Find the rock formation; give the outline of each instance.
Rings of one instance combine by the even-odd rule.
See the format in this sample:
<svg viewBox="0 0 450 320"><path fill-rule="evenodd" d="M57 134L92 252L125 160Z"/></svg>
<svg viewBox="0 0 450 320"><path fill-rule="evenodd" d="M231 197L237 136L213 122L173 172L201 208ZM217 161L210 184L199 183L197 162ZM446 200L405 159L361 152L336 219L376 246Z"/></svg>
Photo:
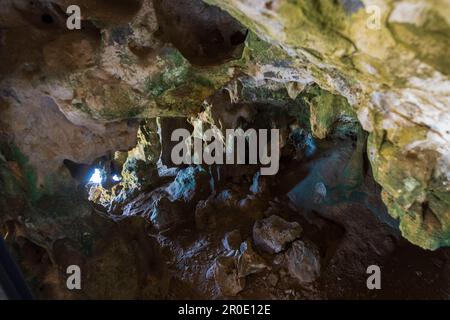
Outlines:
<svg viewBox="0 0 450 320"><path fill-rule="evenodd" d="M394 252L427 260L426 270L448 270L450 235L450 2L434 0L136 0L129 1L45 0L27 1L3 0L0 7L0 232L16 257L35 295L42 298L207 298L229 296L273 298L319 298L351 296L365 271L365 264L385 261ZM281 170L275 177L261 176L256 165L174 165L169 161L173 144L170 135L174 128L189 128L195 138L201 128L234 129L280 129ZM66 266L81 265L89 284L80 292L65 290ZM81 30L69 30L66 26L68 5L81 7ZM402 262L392 260L389 276L395 279ZM101 183L89 181L96 168L101 173ZM335 281L342 276L346 282L341 291ZM448 294L450 283L442 280L442 292Z"/></svg>

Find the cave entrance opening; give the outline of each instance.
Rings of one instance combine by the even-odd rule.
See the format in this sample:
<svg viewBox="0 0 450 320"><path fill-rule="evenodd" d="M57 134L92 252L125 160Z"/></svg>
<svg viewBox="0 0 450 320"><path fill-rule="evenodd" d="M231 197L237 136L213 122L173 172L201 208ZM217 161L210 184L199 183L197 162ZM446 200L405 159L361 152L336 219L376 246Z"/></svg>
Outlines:
<svg viewBox="0 0 450 320"><path fill-rule="evenodd" d="M82 184L87 186L90 185L102 186L103 187L113 186L121 181L122 177L119 169L114 163L106 161L105 162L103 158L96 161L92 164L80 164L75 162L68 159L64 159L64 164L71 174L71 176Z"/></svg>
<svg viewBox="0 0 450 320"><path fill-rule="evenodd" d="M92 174L89 179L89 183L98 185L102 183L103 179L103 177L106 173L103 169L99 168L95 168L93 173ZM119 182L123 179L122 178L119 174L115 173L111 175L111 180L115 182Z"/></svg>

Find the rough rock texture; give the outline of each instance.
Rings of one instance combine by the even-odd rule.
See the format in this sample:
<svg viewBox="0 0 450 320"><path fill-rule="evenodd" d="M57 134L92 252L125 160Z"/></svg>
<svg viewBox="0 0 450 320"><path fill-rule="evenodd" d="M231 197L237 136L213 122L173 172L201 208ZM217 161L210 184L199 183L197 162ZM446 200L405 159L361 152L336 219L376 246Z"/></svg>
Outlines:
<svg viewBox="0 0 450 320"><path fill-rule="evenodd" d="M236 258L232 256L222 257L217 258L210 270L207 272L212 274L214 278L215 282L221 293L225 296L235 296L241 291L245 285L245 278L239 277L238 272L236 268Z"/></svg>
<svg viewBox="0 0 450 320"><path fill-rule="evenodd" d="M291 275L298 280L301 284L307 284L315 281L320 274L320 256L317 248L311 243L305 242L299 240L292 243L292 247L288 251L286 254L286 257L288 269Z"/></svg>
<svg viewBox="0 0 450 320"><path fill-rule="evenodd" d="M239 250L242 239L239 230L237 230L237 229L227 233L222 241L222 243L225 249L229 251L235 250Z"/></svg>
<svg viewBox="0 0 450 320"><path fill-rule="evenodd" d="M263 259L256 253L252 247L251 242L246 241L241 244L237 263L238 275L241 277L245 277L252 274L258 273L264 271L267 267L267 265Z"/></svg>
<svg viewBox="0 0 450 320"><path fill-rule="evenodd" d="M228 251L226 255L216 258L212 266L208 270L206 276L214 280L217 288L223 296L229 296L234 297L245 288L246 279L249 275L260 273L267 269L268 266L262 257L259 256L254 250L251 243L249 241L245 241L240 244L239 249Z"/></svg>
<svg viewBox="0 0 450 320"><path fill-rule="evenodd" d="M59 109L53 97L43 95L37 90L24 83L10 84L6 87L2 87L3 95L0 99L0 103L2 114L0 118L0 125L20 151L25 157L29 158L29 165L36 169L38 187L45 187L45 180L52 174L56 176L58 171L63 172L63 162L67 159L75 162L91 164L98 158L115 151L131 149L136 143L137 123L115 122L91 128L81 125L77 125L70 121ZM8 89L10 97L15 97L3 99Z"/></svg>
<svg viewBox="0 0 450 320"><path fill-rule="evenodd" d="M363 0L347 1L310 0L304 1L206 0L225 9L262 38L283 48L290 57L292 67L303 75L299 78L282 79L279 74L287 69L279 67L278 79L301 91L307 78L324 88L345 97L358 114L358 118L365 130L370 131L368 151L375 178L383 187L383 197L391 215L400 220L401 233L413 243L431 249L449 245L450 219L449 185L450 160L450 113L449 64L450 3L446 1L405 0L399 1L384 0L374 1ZM255 77L265 77L257 70ZM318 131L320 137L324 131Z"/></svg>
<svg viewBox="0 0 450 320"><path fill-rule="evenodd" d="M286 245L298 238L303 230L297 222L288 222L281 218L275 215L273 215L268 218L256 222L253 228L253 239L256 245L266 252L274 254L280 252L285 249Z"/></svg>
<svg viewBox="0 0 450 320"><path fill-rule="evenodd" d="M44 187L57 176L65 159L88 166L99 157L112 152L130 149L135 143L134 137L137 126L126 119L158 116L193 115L200 110L201 102L242 71L251 77L227 86L231 98L236 100L237 85L264 89L284 88L293 99L310 84L316 83L331 94L310 101L312 134L318 138L324 138L335 120L357 115L365 130L370 132L367 148L376 179L384 188L383 198L392 216L399 219L402 234L414 243L432 249L448 244L449 216L449 94L448 42L450 6L448 2L410 0L398 1L303 1L209 0L205 2L220 6L261 38L281 47L269 46L250 34L240 61L246 30L222 11L196 1L135 1L127 8L119 3L108 5L102 1L94 5L82 0L72 2L81 6L83 14L83 29L74 33L63 28L65 20L62 12L68 1L54 1L51 6L46 2L20 4L13 1L3 3L1 25L11 27L2 31L2 74L1 89L2 120L12 140L35 168L38 182ZM34 42L18 41L30 31ZM347 98L353 110L347 110L340 96ZM43 118L38 111L45 108L50 110ZM36 148L41 150L37 155L31 154Z"/></svg>
<svg viewBox="0 0 450 320"><path fill-rule="evenodd" d="M33 1L27 2L11 0L0 3L0 60L0 127L1 193L0 224L3 232L6 225L21 224L21 239L13 237L15 228L8 231L11 246L19 245L18 255L22 254L21 242L48 255L51 262L39 273L32 262L29 269L36 281L44 281L51 276L50 292L43 293L42 297L60 297L65 294L62 261L70 261L71 256L55 262L54 241L76 242L75 252L92 284L79 298L138 298L164 297L167 287L164 258L158 254L159 245L146 235L144 218L131 216L131 221L140 221L141 225L129 225L120 218L96 212L87 201L83 188L95 166L121 175L122 183L113 186L109 183L91 188L91 200L106 207L110 213L121 213L128 200L138 192L160 183L156 165L161 151L155 116L194 115L200 110L203 100L234 77L235 67L239 62L244 44L246 29L222 10L197 2L184 1L184 10L179 11L182 30L191 21L189 42L181 43L186 37L179 34L177 39L164 32L164 16L170 13L175 1L167 7L158 6L156 1L129 0L126 4L119 1ZM82 29L78 31L67 30L65 8L73 4L80 5L82 13ZM207 63L207 67L194 65L186 52L196 49L209 56L217 51L217 60ZM218 28L217 39L210 44L211 37L201 38L204 26L213 32ZM80 252L86 243L94 248L92 253ZM112 271L110 275L99 274L101 267ZM164 218L157 225L162 228L169 224ZM39 283L33 281L33 290L40 290ZM193 11L206 14L192 16Z"/></svg>
<svg viewBox="0 0 450 320"><path fill-rule="evenodd" d="M1 149L6 159L0 159L0 198L1 214L0 221L2 226L7 226L5 241L9 244L20 264L27 280L37 298L82 299L103 299L122 298L126 299L163 297L167 292L169 280L167 270L159 244L146 234L147 223L143 218L137 217L113 219L98 211L74 188L67 187L60 195L44 195L37 199L33 199L31 191L28 191L24 173L18 165L12 160L6 149ZM82 291L68 291L66 285L66 268L71 265L79 265L82 271Z"/></svg>
<svg viewBox="0 0 450 320"><path fill-rule="evenodd" d="M410 297L423 297L422 288L433 297L448 297L448 251L441 249L430 253L402 242L396 233L399 226L404 238L428 250L450 245L449 161L450 157L449 2L436 0L270 0L155 0L103 1L76 0L28 1L4 0L0 5L0 227L38 297L75 298L110 298L215 297L290 298L399 296L398 291L411 283ZM279 176L259 177L258 166L180 166L170 169L171 130L181 127L194 130L194 137L201 128L215 127L220 129L253 128L279 128L282 159ZM360 289L367 263L384 264L391 289L379 295ZM81 265L88 283L81 292L69 292L64 288L67 263ZM65 26L65 7L77 3L82 9L82 31L69 31ZM85 187L95 167L101 168L101 184L89 183L89 203ZM375 180L382 185L382 198L394 220L386 215ZM305 292L293 280L312 285ZM243 238L231 241L230 230ZM204 280L208 267L213 281Z"/></svg>
<svg viewBox="0 0 450 320"><path fill-rule="evenodd" d="M91 164L97 158L110 152L130 150L135 144L137 124L129 119L179 115L187 116L199 111L203 100L233 77L234 62L213 65L206 69L193 66L169 41L177 45L170 36L168 40L163 40L161 15L172 12L174 5L160 8L151 1L134 1L130 8L117 2L93 4L81 0L69 2L81 6L83 17L83 28L77 32L66 29L64 11L68 1L37 1L19 5L16 1L1 3L8 10L2 11L0 20L6 29L1 32L2 49L0 56L2 61L0 85L0 105L2 112L2 122L13 140L35 168L41 182L62 168L62 160L68 159L77 163ZM230 44L229 34L221 35L225 31L245 34L245 30L225 12L205 5L198 1L192 4L185 0L179 14L182 28L188 18L195 25L189 41L179 33L177 39L183 39L182 49L200 50L207 45L201 37L201 29L205 27L218 32L216 42L208 45L210 49L221 53L225 42L228 49L241 53L245 36ZM204 11L203 15L192 15L191 11ZM240 54L234 54L236 60L240 58ZM38 156L32 153L39 148ZM212 54L206 50L205 55Z"/></svg>

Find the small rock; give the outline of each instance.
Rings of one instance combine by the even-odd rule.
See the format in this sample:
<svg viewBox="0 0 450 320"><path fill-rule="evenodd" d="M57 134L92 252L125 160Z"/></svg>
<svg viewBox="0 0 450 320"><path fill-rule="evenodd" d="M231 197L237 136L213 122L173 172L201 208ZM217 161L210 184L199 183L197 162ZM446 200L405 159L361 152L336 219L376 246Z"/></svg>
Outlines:
<svg viewBox="0 0 450 320"><path fill-rule="evenodd" d="M203 198L210 193L209 179L209 175L204 169L199 166L191 166L184 169L178 171L177 175L175 179L166 189L167 192L171 201L181 200L187 203L190 202L196 202Z"/></svg>
<svg viewBox="0 0 450 320"><path fill-rule="evenodd" d="M280 266L284 264L285 260L285 256L282 252L281 254L276 254L273 260L273 265L278 266Z"/></svg>
<svg viewBox="0 0 450 320"><path fill-rule="evenodd" d="M254 274L262 271L267 268L265 261L254 251L251 245L247 240L241 244L240 249L240 255L238 256L237 265L238 275L241 277L245 277L251 274Z"/></svg>
<svg viewBox="0 0 450 320"><path fill-rule="evenodd" d="M162 197L153 203L152 208L150 212L150 219L153 225L159 230L164 230L177 224L182 220L182 208L178 202L171 202L168 198Z"/></svg>
<svg viewBox="0 0 450 320"><path fill-rule="evenodd" d="M236 265L236 257L218 257L207 273L207 277L212 275L215 281L215 283L222 295L227 296L233 297L237 295L241 291L242 291L245 285L245 279L238 276Z"/></svg>
<svg viewBox="0 0 450 320"><path fill-rule="evenodd" d="M273 215L268 218L256 222L253 228L253 239L256 246L271 254L278 253L285 249L286 245L299 237L302 231L301 226L296 222L288 222L281 218L275 215Z"/></svg>
<svg viewBox="0 0 450 320"><path fill-rule="evenodd" d="M277 285L278 281L279 280L277 275L272 273L268 276L267 280L270 286L275 287Z"/></svg>
<svg viewBox="0 0 450 320"><path fill-rule="evenodd" d="M239 200L236 194L231 190L224 190L218 194L214 199L214 203L218 209L226 208L235 208L237 205Z"/></svg>
<svg viewBox="0 0 450 320"><path fill-rule="evenodd" d="M248 195L243 199L238 202L238 206L241 211L251 217L255 219L260 219L264 217L263 212L267 206L267 203L266 203L260 198L252 194Z"/></svg>
<svg viewBox="0 0 450 320"><path fill-rule="evenodd" d="M315 245L309 242L305 242L298 240L292 243L292 247L287 251L286 257L287 261L286 261L288 270L291 276L299 280L300 283L304 284L308 284L315 281L320 274L320 257L319 252Z"/></svg>
<svg viewBox="0 0 450 320"><path fill-rule="evenodd" d="M235 250L239 250L241 242L242 242L242 238L240 234L239 230L236 229L232 231L227 233L222 241L222 243L224 247L227 251Z"/></svg>
<svg viewBox="0 0 450 320"><path fill-rule="evenodd" d="M240 253L239 252L238 250L230 250L232 251L228 251L225 256L230 257L236 256Z"/></svg>

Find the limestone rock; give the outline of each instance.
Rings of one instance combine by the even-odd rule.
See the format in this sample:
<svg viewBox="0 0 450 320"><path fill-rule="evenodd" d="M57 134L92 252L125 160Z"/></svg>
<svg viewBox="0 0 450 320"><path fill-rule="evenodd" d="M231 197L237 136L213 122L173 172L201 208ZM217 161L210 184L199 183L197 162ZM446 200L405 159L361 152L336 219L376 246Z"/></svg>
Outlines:
<svg viewBox="0 0 450 320"><path fill-rule="evenodd" d="M231 210L235 211L237 206L238 198L237 194L230 190L224 190L219 193L210 195L206 200L202 200L198 202L195 211L195 217L196 225L197 229L201 230L212 229L216 227L219 219L225 216L218 213L224 212L228 212Z"/></svg>
<svg viewBox="0 0 450 320"><path fill-rule="evenodd" d="M292 247L286 252L286 262L288 270L291 276L297 279L300 283L304 284L308 284L315 281L319 277L320 273L320 257L318 249L311 243L298 240L292 243Z"/></svg>
<svg viewBox="0 0 450 320"><path fill-rule="evenodd" d="M260 198L252 194L249 194L244 198L239 201L238 204L240 211L254 218L255 220L263 217L263 211L265 207L265 202Z"/></svg>
<svg viewBox="0 0 450 320"><path fill-rule="evenodd" d="M234 208L237 206L238 202L238 195L234 192L231 190L222 190L213 200L214 204L217 208L223 209L224 208Z"/></svg>
<svg viewBox="0 0 450 320"><path fill-rule="evenodd" d="M286 247L286 245L298 238L303 230L297 222L288 222L281 218L275 215L273 215L268 218L255 222L253 229L253 240L256 246L269 253L274 254L283 251Z"/></svg>
<svg viewBox="0 0 450 320"><path fill-rule="evenodd" d="M230 232L226 233L224 238L222 241L222 243L225 249L229 251L235 250L239 250L242 240L239 230L238 231L237 229Z"/></svg>
<svg viewBox="0 0 450 320"><path fill-rule="evenodd" d="M128 1L46 0L25 1L5 0L0 3L0 223L12 223L11 242L21 250L36 250L42 269L24 255L20 262L33 278L37 273L43 287L62 299L71 293L66 292L60 271L68 257L84 265L91 283L78 297L161 297L167 288L164 260L157 243L146 236L144 215L159 230L176 224L197 205L195 213L197 229L217 226L215 211L235 209L259 219L266 210L263 179L256 175L251 190L254 194L239 198L227 190L208 198L216 189L205 169L198 167L179 170L175 181L153 193L143 189L161 186L156 167L161 151L165 162L170 156L169 134L180 122L166 125L156 117L180 117L185 127L190 127L191 117L200 117L209 125L224 124L223 128L279 126L283 145L296 129L305 128L294 147L305 154L314 149L314 139L334 141L348 134L357 139L356 144L319 161L310 174L294 192L296 202L305 207L308 203L325 205L348 196L347 191L357 189L362 180L366 135L359 126L368 132L367 153L374 177L383 189L382 196L391 216L398 220L403 237L428 250L450 245L450 65L448 59L450 44L450 5L448 1L406 0L304 0L300 1L214 0L132 0ZM272 216L255 224L253 237L256 246L270 253L282 252L293 240L286 256L290 273L302 283L314 281L320 273L320 257L312 244L296 240L302 231L299 225ZM100 213L81 197L75 183L87 175L100 157L121 163L123 182L109 191L94 189L91 198L115 208L110 211L124 212L124 218ZM244 276L262 269L263 264L247 242L236 257L220 258L211 270L225 295L236 295L243 287ZM71 4L80 5L83 14L82 31L69 31L65 26L65 8ZM240 181L243 170L233 170L234 182ZM135 199L136 191L144 192Z"/></svg>
<svg viewBox="0 0 450 320"><path fill-rule="evenodd" d="M162 197L153 203L151 211L149 213L149 218L153 225L159 230L163 230L173 226L185 220L182 213L183 209L181 203L177 202L171 202L167 197Z"/></svg>
<svg viewBox="0 0 450 320"><path fill-rule="evenodd" d="M176 177L174 182L169 185L166 190L170 197L171 201L180 200L186 202L195 202L206 197L209 193L210 188L209 181L209 176L206 171L199 166L193 167L192 166L179 171Z"/></svg>
<svg viewBox="0 0 450 320"><path fill-rule="evenodd" d="M259 194L265 192L267 189L267 181L264 179L265 178L260 176L260 172L258 171L254 176L252 181L252 185L250 187L250 191L254 194Z"/></svg>
<svg viewBox="0 0 450 320"><path fill-rule="evenodd" d="M208 177L205 171L199 167L189 167L179 171L173 182L165 184L150 191L142 190L133 198L133 194L128 193L131 199L124 198L125 204L123 207L123 215L127 216L134 215L145 216L153 225L157 230L163 230L177 225L193 217L189 213L197 207L195 218L196 223L199 229L205 228L208 217L207 210L201 215L202 201L197 201L207 196L209 189L209 182ZM156 177L149 175L152 165L145 166L147 171L146 178L152 178L153 182L160 180Z"/></svg>
<svg viewBox="0 0 450 320"><path fill-rule="evenodd" d="M277 274L273 273L271 273L267 278L268 282L270 285L270 286L274 287L278 284L279 280L279 278Z"/></svg>
<svg viewBox="0 0 450 320"><path fill-rule="evenodd" d="M76 163L90 165L98 158L116 151L126 151L136 145L136 139L138 127L137 123L118 122L106 124L102 124L92 127L87 123L74 124L61 111L53 98L42 94L36 89L23 82L12 82L7 87L3 86L3 90L9 90L16 100L11 102L2 98L0 100L0 107L2 114L0 118L0 126L12 135L14 143L23 155L29 159L29 164L35 169L39 185L44 184L44 180L53 178L64 169L64 160L70 160Z"/></svg>
<svg viewBox="0 0 450 320"><path fill-rule="evenodd" d="M199 111L202 101L232 78L234 73L232 64L228 60L239 60L243 49L246 29L224 11L207 5L200 1L166 1L162 9L149 0L141 1L133 0L125 6L119 2L110 4L103 1L93 4L83 0L72 1L60 0L51 1L38 0L22 4L18 1L8 1L2 4L0 16L2 49L0 56L3 63L1 67L0 96L1 127L9 132L14 143L29 160L37 173L39 182L54 179L64 168L61 161L68 159L79 164L90 165L96 158L119 151L127 151L136 146L136 133L138 122L132 119L153 118L160 116L189 116ZM209 47L218 54L217 60L224 64L200 68L194 67L186 57L191 58L187 51L197 52L210 38L197 36L204 33L204 27L213 32L218 29L215 43L209 43ZM183 26L175 26L189 35L190 41L176 33L183 45L178 43L185 56L168 42L175 40L170 37L161 41L157 34L158 28L164 25L172 26L161 17L173 14L176 9ZM66 29L66 6L80 5L83 20L81 32ZM232 41L234 34L242 35L236 42ZM202 15L191 13L202 11Z"/></svg>
<svg viewBox="0 0 450 320"><path fill-rule="evenodd" d="M1 207L5 208L7 202L10 210L0 212L0 226L7 222L11 229L8 234L7 242L15 255L28 282L37 298L72 299L114 299L157 298L167 294L169 279L164 257L156 240L149 237L145 229L149 226L143 217L124 217L116 219L96 211L87 200L77 194L76 189L66 189L60 194L44 195L39 199L33 199L30 195L32 191L24 188L18 176L8 174L3 170L4 165L0 159L0 180L2 184L0 202ZM81 291L68 291L66 285L67 276L66 271L67 265L80 265L84 281Z"/></svg>
<svg viewBox="0 0 450 320"><path fill-rule="evenodd" d="M433 249L450 244L449 200L450 115L448 108L450 101L448 52L450 47L450 3L446 1L409 0L351 1L308 0L304 1L287 1L207 0L209 4L214 4L226 10L263 39L282 48L290 57L290 66L277 67L273 65L254 70L252 75L260 83L264 81L281 83L302 88L308 83L315 82L323 89L346 98L365 130L369 132L368 154L377 182L383 187L384 193L383 199L393 217L400 220L400 228L404 237L423 248ZM311 104L311 125L317 137L327 136L330 125L336 117L336 109L324 99L320 99ZM272 51L268 50L264 53L270 57Z"/></svg>
<svg viewBox="0 0 450 320"><path fill-rule="evenodd" d="M178 200L171 200L169 195L167 194L165 185L150 192L141 192L138 196L123 207L123 216L142 216L148 219L157 230L161 231L175 226L187 220L189 216L186 212L190 205Z"/></svg>
<svg viewBox="0 0 450 320"><path fill-rule="evenodd" d="M238 257L237 264L238 275L241 277L245 277L252 274L258 273L266 269L267 265L265 261L254 251L250 242L246 241L241 243Z"/></svg>
<svg viewBox="0 0 450 320"><path fill-rule="evenodd" d="M0 16L2 49L0 53L2 78L0 82L0 125L29 164L38 182L35 187L51 192L62 180L65 185L70 178L62 163L66 159L87 167L99 157L134 147L137 124L128 120L164 116L188 117L199 113L202 102L223 87L238 112L221 111L216 117L229 127L236 127L238 118L250 123L256 113L241 102L279 100L281 96L296 100L315 83L326 92L307 101L309 108L308 122L315 137L329 137L336 122L352 122L356 117L369 135L367 150L376 181L383 187L383 198L392 216L399 220L402 234L412 242L429 250L449 245L450 222L449 181L450 134L448 106L450 102L448 54L450 26L450 6L448 2L419 0L380 0L373 4L366 1L340 1L318 0L290 1L206 0L207 5L200 1L132 1L126 7L118 1L110 4L102 1L94 5L85 0L70 1L62 0L37 2L3 1ZM69 4L79 4L83 12L83 27L81 32L66 31L64 9Z"/></svg>
<svg viewBox="0 0 450 320"><path fill-rule="evenodd" d="M236 267L236 257L233 256L229 257L220 257L216 259L214 263L211 267L209 273L213 275L216 285L220 291L222 295L227 296L233 297L243 290L245 285L245 278L239 277Z"/></svg>

